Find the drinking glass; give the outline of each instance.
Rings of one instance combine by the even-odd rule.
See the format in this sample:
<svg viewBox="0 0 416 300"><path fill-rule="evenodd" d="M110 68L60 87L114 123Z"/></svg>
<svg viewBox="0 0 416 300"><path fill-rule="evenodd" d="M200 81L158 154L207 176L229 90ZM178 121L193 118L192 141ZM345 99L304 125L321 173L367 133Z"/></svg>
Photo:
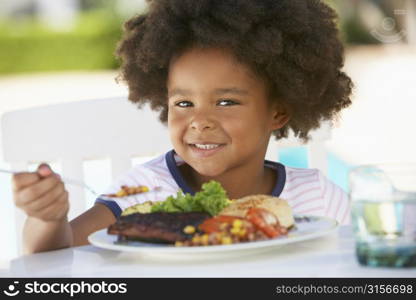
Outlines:
<svg viewBox="0 0 416 300"><path fill-rule="evenodd" d="M360 265L391 267L416 267L416 163L395 163L393 164L364 165L353 168L349 173L350 197L352 208L352 221L356 244L356 254Z"/></svg>

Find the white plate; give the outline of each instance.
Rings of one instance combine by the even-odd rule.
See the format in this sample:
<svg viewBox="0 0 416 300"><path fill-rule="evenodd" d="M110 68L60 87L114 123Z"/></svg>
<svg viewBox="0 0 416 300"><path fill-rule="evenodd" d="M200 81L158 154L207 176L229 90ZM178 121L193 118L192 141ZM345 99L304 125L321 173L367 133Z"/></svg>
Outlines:
<svg viewBox="0 0 416 300"><path fill-rule="evenodd" d="M202 254L202 255L219 253L224 254L228 252L242 251L247 252L266 250L276 247L293 243L312 239L320 237L329 233L336 229L338 225L337 221L326 217L308 216L295 216L295 220L296 228L290 230L287 236L281 237L274 239L263 241L258 241L226 245L205 246L183 247L176 247L170 244L159 244L139 242L117 243L117 236L107 234L107 229L100 230L90 235L88 239L91 244L101 248L120 251L133 252L150 255L179 255L183 254L188 255L195 255Z"/></svg>

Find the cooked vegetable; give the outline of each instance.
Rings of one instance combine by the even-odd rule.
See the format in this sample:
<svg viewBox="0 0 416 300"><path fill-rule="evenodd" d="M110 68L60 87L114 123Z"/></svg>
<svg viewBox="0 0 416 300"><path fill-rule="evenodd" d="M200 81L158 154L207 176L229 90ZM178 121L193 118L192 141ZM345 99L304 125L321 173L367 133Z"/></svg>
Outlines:
<svg viewBox="0 0 416 300"><path fill-rule="evenodd" d="M196 246L219 245L227 245L237 243L275 238L279 236L287 234L287 228L281 226L278 219L273 213L266 209L257 207L252 207L248 209L245 217L224 215L220 215L206 219L198 227L199 231L196 231L192 238L193 239L177 242L176 241L175 246Z"/></svg>
<svg viewBox="0 0 416 300"><path fill-rule="evenodd" d="M280 230L280 225L278 220L276 216L269 211L265 209L259 208L255 208L253 207L248 210L246 218L258 229L262 231L264 234L270 238L274 238L282 234Z"/></svg>
<svg viewBox="0 0 416 300"><path fill-rule="evenodd" d="M183 231L185 231L183 232L187 234L191 234L195 233L196 230L194 226L190 225L189 225L185 227Z"/></svg>
<svg viewBox="0 0 416 300"><path fill-rule="evenodd" d="M244 219L242 218L231 216L218 216L205 220L199 227L202 231L206 233L221 232L226 226L224 225L233 225L235 221L239 220L240 221Z"/></svg>
<svg viewBox="0 0 416 300"><path fill-rule="evenodd" d="M106 194L103 196L112 197L124 197L128 196L142 193L150 191L148 190L150 189L146 186L132 186L122 185L119 191L118 191L114 194Z"/></svg>
<svg viewBox="0 0 416 300"><path fill-rule="evenodd" d="M127 208L122 212L121 216L124 216L129 215L135 213L150 213L151 211L152 206L154 203L150 201L146 201L146 202L139 204L134 205Z"/></svg>

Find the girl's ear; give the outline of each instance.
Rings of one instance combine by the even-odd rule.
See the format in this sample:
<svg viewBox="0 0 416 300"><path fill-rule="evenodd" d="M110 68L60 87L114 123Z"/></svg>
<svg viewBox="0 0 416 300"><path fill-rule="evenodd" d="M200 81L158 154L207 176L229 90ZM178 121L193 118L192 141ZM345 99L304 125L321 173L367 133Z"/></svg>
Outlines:
<svg viewBox="0 0 416 300"><path fill-rule="evenodd" d="M287 109L281 106L279 106L275 105L273 110L272 127L272 131L277 130L283 127L287 124L290 119L291 116Z"/></svg>

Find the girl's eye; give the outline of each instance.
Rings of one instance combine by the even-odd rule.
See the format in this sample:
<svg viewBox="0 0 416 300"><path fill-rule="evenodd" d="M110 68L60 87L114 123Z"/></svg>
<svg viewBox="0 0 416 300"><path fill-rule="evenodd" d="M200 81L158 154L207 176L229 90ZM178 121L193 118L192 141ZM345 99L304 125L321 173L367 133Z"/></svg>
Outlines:
<svg viewBox="0 0 416 300"><path fill-rule="evenodd" d="M191 107L193 105L192 102L188 101L180 101L176 103L175 102L175 106L182 107Z"/></svg>
<svg viewBox="0 0 416 300"><path fill-rule="evenodd" d="M223 100L219 100L217 104L221 106L225 106L236 105L239 103L233 100L227 99L221 99Z"/></svg>

